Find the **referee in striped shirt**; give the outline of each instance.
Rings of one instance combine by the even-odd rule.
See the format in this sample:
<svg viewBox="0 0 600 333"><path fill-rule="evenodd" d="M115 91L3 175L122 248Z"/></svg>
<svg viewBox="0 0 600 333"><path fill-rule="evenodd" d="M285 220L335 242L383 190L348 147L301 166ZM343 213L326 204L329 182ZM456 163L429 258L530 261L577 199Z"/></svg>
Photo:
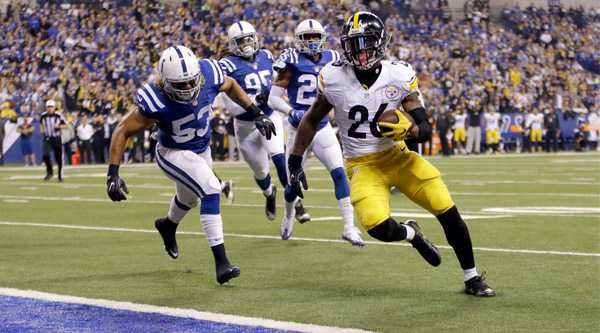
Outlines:
<svg viewBox="0 0 600 333"><path fill-rule="evenodd" d="M53 169L50 157L50 153L53 152L55 160L58 166L58 181L63 182L63 175L62 170L63 164L61 134L61 129L68 127L62 115L56 113L56 105L54 100L48 100L45 105L47 111L41 114L40 121L43 138L43 160L46 166L47 173L44 179L46 182L53 176Z"/></svg>

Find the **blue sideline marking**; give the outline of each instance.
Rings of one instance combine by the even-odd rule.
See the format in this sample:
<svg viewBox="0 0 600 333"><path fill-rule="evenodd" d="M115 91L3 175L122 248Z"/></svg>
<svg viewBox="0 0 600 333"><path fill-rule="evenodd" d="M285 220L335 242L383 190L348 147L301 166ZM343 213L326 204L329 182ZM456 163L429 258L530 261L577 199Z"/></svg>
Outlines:
<svg viewBox="0 0 600 333"><path fill-rule="evenodd" d="M193 332L232 333L237 332L264 333L292 333L293 331L275 329L258 326L247 326L172 316L154 313L148 313L125 310L119 310L81 304L53 302L27 298L8 296L0 296L0 331L9 333L50 332L128 332L176 332L180 333Z"/></svg>

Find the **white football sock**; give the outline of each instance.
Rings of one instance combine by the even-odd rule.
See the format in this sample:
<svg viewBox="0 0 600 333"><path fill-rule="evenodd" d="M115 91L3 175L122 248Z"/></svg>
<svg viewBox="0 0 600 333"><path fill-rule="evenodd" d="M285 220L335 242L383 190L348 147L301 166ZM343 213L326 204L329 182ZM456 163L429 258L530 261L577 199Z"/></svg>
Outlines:
<svg viewBox="0 0 600 333"><path fill-rule="evenodd" d="M200 217L204 233L208 242L210 247L212 247L224 243L223 228L222 223L222 219L220 214L216 215L212 214L202 214Z"/></svg>
<svg viewBox="0 0 600 333"><path fill-rule="evenodd" d="M464 281L467 281L474 277L478 276L479 275L476 269L476 267L469 269L465 269L464 272Z"/></svg>
<svg viewBox="0 0 600 333"><path fill-rule="evenodd" d="M285 208L284 211L285 217L289 219L294 217L295 213L295 203L301 198L297 197L293 202L289 202L286 200L284 200L285 204Z"/></svg>
<svg viewBox="0 0 600 333"><path fill-rule="evenodd" d="M342 221L345 227L350 227L354 226L354 212L352 204L351 205L350 197L346 197L338 200L338 205L341 213L342 219Z"/></svg>
<svg viewBox="0 0 600 333"><path fill-rule="evenodd" d="M415 235L415 230L410 226L406 224L403 224L406 230L406 240L409 241L413 240L413 239Z"/></svg>
<svg viewBox="0 0 600 333"><path fill-rule="evenodd" d="M171 221L177 224L182 220L189 210L190 209L182 209L175 201L175 196L171 199L169 210L167 214L167 218Z"/></svg>

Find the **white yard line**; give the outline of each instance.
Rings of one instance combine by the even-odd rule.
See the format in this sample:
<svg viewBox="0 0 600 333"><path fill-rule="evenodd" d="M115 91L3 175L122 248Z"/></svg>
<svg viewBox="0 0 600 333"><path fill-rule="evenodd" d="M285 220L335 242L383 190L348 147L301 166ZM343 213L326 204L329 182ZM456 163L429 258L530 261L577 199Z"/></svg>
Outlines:
<svg viewBox="0 0 600 333"><path fill-rule="evenodd" d="M0 288L0 295L41 300L50 302L54 302L80 304L105 308L146 313L152 313L177 317L237 325L246 326L257 326L274 329L304 332L327 333L327 332L354 333L370 332L364 330L307 324L241 316L199 311L191 309L176 308L136 303L98 299L70 296L43 292L30 290L22 290L10 288Z"/></svg>
<svg viewBox="0 0 600 333"><path fill-rule="evenodd" d="M137 229L131 228L109 227L59 224L6 221L0 221L0 225L33 227L44 228L56 228L100 231L123 232L146 233L156 233L156 230L150 229ZM544 255L582 256L587 257L600 257L600 253L577 252L563 251L519 249L487 248L485 247L474 247L475 250L490 252L509 253L537 254ZM225 233L224 235L228 237L246 238L253 239L267 239L281 241L280 236L264 235L241 234L233 233ZM346 241L333 239L310 238L302 237L293 237L291 241L317 242L326 243L346 243ZM401 242L388 243L372 241L366 241L365 243L373 245L390 246L398 246L409 247L412 245ZM195 235L204 235L204 232L178 231L178 234ZM447 249L451 249L451 247L441 245L437 248Z"/></svg>
<svg viewBox="0 0 600 333"><path fill-rule="evenodd" d="M558 192L508 192L486 191L478 191L476 192L471 191L467 192L451 192L452 195L457 196L542 196L565 197L579 197L600 198L600 192L592 193L580 193ZM13 182L0 182L2 184L16 186L30 186L34 185L39 186L43 186L67 188L77 188L81 187L98 188L103 188L107 187L103 184L71 183L35 183ZM147 184L129 185L130 189L173 189L174 185L160 185L145 183ZM253 193L262 193L255 187L234 186L234 191L249 191ZM332 193L334 192L334 188L311 188L306 192Z"/></svg>
<svg viewBox="0 0 600 333"><path fill-rule="evenodd" d="M0 199L4 199L6 203L15 202L25 202L30 200L53 201L68 201L83 202L106 203L115 204L107 198L90 198L78 196L43 196L21 195L8 195L0 194ZM537 212L533 213L528 213L525 211L514 211L502 216L508 218L514 215L532 215L561 216L571 216L600 218L600 214L594 215L583 215L578 212L552 211L548 210L544 213ZM117 204L157 204L168 205L170 200L146 200L136 199L134 195L129 195L127 200ZM396 214L406 214L396 216L417 217L421 215L427 218L434 218L434 216L426 213L424 215L422 209L406 208ZM488 208L482 208L482 211L460 211L464 214L471 214L480 218L488 218L484 216L487 214L494 216L494 218L500 218L497 211L488 211ZM248 203L235 203L231 204L223 204L223 207L264 207L264 204ZM333 209L338 210L339 206L321 205L305 205L306 208L319 209ZM162 193L158 195L165 198L167 193ZM277 207L283 207L279 203ZM554 207L546 207L551 209ZM470 215L462 215L464 217Z"/></svg>

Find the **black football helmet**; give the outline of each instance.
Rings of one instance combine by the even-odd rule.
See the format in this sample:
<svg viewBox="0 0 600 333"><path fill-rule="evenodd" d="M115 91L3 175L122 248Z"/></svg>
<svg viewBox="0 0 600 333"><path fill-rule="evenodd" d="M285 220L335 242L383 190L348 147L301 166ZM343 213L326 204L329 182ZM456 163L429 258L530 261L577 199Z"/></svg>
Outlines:
<svg viewBox="0 0 600 333"><path fill-rule="evenodd" d="M372 13L363 11L359 11L350 17L342 29L341 44L346 59L348 63L361 70L367 70L374 67L384 58L386 49L390 38L385 29L384 23L378 16Z"/></svg>

